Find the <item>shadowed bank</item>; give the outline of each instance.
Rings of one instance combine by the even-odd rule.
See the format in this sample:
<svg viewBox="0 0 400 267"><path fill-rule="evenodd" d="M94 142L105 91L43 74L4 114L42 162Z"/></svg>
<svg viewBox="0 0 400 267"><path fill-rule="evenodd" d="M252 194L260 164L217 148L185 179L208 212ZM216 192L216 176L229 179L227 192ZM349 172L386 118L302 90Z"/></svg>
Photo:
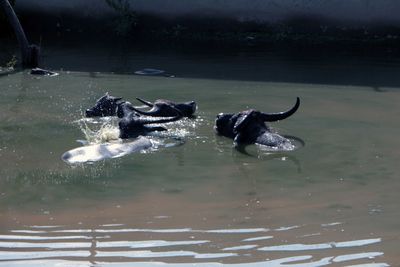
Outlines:
<svg viewBox="0 0 400 267"><path fill-rule="evenodd" d="M42 48L41 60L43 67L58 70L97 72L111 72L129 74L144 68L161 69L180 77L266 81L369 86L373 90L384 91L383 87L397 87L400 83L400 79L392 67L398 66L399 50L399 25L397 17L390 15L399 10L397 2L389 1L379 4L373 4L336 1L339 9L350 9L345 12L331 12L328 4L313 4L307 1L287 1L275 6L271 0L262 5L256 1L246 7L239 0L225 6L218 2L207 1L200 5L194 2L181 3L169 1L170 8L165 4L153 5L143 1L79 1L43 3L32 4L29 0L16 1L15 8L28 37ZM16 42L7 24L1 23L0 64L4 66L16 52ZM350 20L349 10L355 12ZM83 8L91 12L77 12ZM249 10L255 11L250 17ZM87 9L88 4L93 8Z"/></svg>

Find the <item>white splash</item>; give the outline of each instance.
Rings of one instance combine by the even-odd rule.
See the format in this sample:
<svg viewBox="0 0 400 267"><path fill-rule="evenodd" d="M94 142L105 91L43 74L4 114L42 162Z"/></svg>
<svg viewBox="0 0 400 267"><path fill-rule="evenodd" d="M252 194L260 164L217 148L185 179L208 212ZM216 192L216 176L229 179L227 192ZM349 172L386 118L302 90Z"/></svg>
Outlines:
<svg viewBox="0 0 400 267"><path fill-rule="evenodd" d="M86 120L78 120L80 128L83 133L88 144L97 144L104 143L117 140L119 139L120 131L117 124L115 120L110 119L108 120L101 120L99 124L101 126L95 125L98 129L92 129L89 125L88 121Z"/></svg>

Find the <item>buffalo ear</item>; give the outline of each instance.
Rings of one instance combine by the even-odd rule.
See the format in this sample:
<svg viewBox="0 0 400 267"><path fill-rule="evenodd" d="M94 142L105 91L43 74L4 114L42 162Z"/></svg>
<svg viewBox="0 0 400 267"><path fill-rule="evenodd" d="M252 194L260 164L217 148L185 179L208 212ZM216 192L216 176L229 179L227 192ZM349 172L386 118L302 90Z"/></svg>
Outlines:
<svg viewBox="0 0 400 267"><path fill-rule="evenodd" d="M246 113L247 114L240 115L235 124L233 128L233 133L236 134L240 133L249 123L256 115L256 111L252 110L251 111Z"/></svg>

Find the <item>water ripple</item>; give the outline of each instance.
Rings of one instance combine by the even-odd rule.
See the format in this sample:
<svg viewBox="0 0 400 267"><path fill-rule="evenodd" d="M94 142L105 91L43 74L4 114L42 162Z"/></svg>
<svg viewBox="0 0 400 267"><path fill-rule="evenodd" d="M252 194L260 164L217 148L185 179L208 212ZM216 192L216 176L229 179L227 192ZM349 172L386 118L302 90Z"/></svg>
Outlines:
<svg viewBox="0 0 400 267"><path fill-rule="evenodd" d="M95 257L115 257L138 258L158 258L163 257L161 258L168 257L193 257L197 259L212 258L221 258L235 256L238 254L232 253L199 253L191 251L182 251L184 250L177 251L155 252L145 250L147 251L98 251Z"/></svg>
<svg viewBox="0 0 400 267"><path fill-rule="evenodd" d="M76 239L93 239L93 237L91 236L34 236L16 235L0 235L0 240L57 240ZM95 237L98 239L103 238L107 238L110 236L104 236L100 237Z"/></svg>
<svg viewBox="0 0 400 267"><path fill-rule="evenodd" d="M88 242L72 242L52 243L37 243L17 242L1 242L0 240L0 249L3 248L41 248L54 249L58 249L85 248L90 248L92 243Z"/></svg>
<svg viewBox="0 0 400 267"><path fill-rule="evenodd" d="M2 261L7 260L13 260L34 259L54 258L71 257L86 257L90 256L90 252L82 250L82 251L77 250L75 251L48 251L20 252L14 251L10 252L6 251L0 251L0 258Z"/></svg>
<svg viewBox="0 0 400 267"><path fill-rule="evenodd" d="M186 241L176 241L156 240L147 240L143 241L121 241L101 242L97 242L96 248L111 248L120 247L141 248L159 247L170 246L192 245L194 245L202 244L210 242L211 241L206 240Z"/></svg>
<svg viewBox="0 0 400 267"><path fill-rule="evenodd" d="M123 224L103 224L91 229L62 229L62 227L40 226L34 226L23 229L10 229L6 234L0 235L0 266L102 266L106 267L125 266L129 267L164 266L187 267L191 266L210 267L230 266L235 267L312 267L342 264L362 267L384 267L388 264L376 262L378 258L383 258L384 253L380 251L374 251L372 245L383 242L381 238L360 239L302 244L288 240L288 235L295 240L301 239L308 235L307 240L315 238L308 231L316 232L315 227L310 227L306 225L271 228L235 228L205 229L177 228L153 229L127 227ZM335 227L336 223L316 226L321 228L326 226ZM324 231L319 231L323 234L317 236L318 240L324 237ZM265 232L274 232L274 235L265 235ZM283 239L286 244L280 244ZM305 251L304 255L297 254ZM157 263L154 259L160 259Z"/></svg>
<svg viewBox="0 0 400 267"><path fill-rule="evenodd" d="M344 248L364 246L367 245L381 242L381 238L377 238L375 239L371 239L357 240L341 242L334 242L315 244L292 244L275 246L271 246L260 248L259 249L259 250L266 251L294 251L311 250L315 250L335 248Z"/></svg>

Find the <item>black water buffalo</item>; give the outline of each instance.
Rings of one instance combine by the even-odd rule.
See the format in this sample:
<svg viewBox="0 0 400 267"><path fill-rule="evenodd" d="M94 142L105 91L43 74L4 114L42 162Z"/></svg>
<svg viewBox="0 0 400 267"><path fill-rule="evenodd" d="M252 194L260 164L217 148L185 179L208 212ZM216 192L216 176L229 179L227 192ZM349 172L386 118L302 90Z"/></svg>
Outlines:
<svg viewBox="0 0 400 267"><path fill-rule="evenodd" d="M121 120L119 122L120 138L124 139L129 138L134 138L140 135L145 135L154 131L166 131L167 129L161 126L149 126L149 124L157 124L171 122L181 119L183 115L179 110L170 107L170 111L174 111L173 115L167 116L172 118L158 119L141 117L139 113L136 112L136 110L130 102L123 101L121 97L113 97L107 93L97 100L95 106L86 110L86 117L118 116Z"/></svg>
<svg viewBox="0 0 400 267"><path fill-rule="evenodd" d="M186 102L180 103L176 103L172 101L166 100L157 100L153 103L137 98L138 100L151 108L149 111L144 111L134 107L131 103L127 101L123 101L121 97L113 97L107 93L97 100L95 106L91 108L86 110L86 117L90 117L117 116L121 118L130 113L134 112L138 114L150 116L155 117L172 117L176 116L185 117L192 117L197 108L197 104L193 101Z"/></svg>
<svg viewBox="0 0 400 267"><path fill-rule="evenodd" d="M214 129L220 135L234 139L235 145L256 143L272 147L282 147L291 142L288 139L278 134L271 132L269 128L264 122L270 122L282 120L294 114L297 110L300 104L300 100L297 96L296 104L288 111L276 113L264 113L253 109L247 110L234 114L227 114L221 113L216 117Z"/></svg>
<svg viewBox="0 0 400 267"><path fill-rule="evenodd" d="M129 112L131 113L125 115L119 122L120 136L118 136L122 139L139 137L137 136L142 135L146 135L151 132L156 131L167 131L167 129L161 126L149 126L149 124L155 124L166 123L176 121L182 118L181 116L175 116L170 118L160 119L153 119L141 117L133 112Z"/></svg>
<svg viewBox="0 0 400 267"><path fill-rule="evenodd" d="M122 118L132 113L137 116L138 116L139 118L140 114L136 113L133 106L130 102L126 101L124 101L118 104L116 114L118 118Z"/></svg>
<svg viewBox="0 0 400 267"><path fill-rule="evenodd" d="M197 108L197 105L195 101L192 101L180 103L176 103L172 101L168 100L160 99L156 100L154 103L140 99L141 98L135 98L147 106L152 108L148 111L143 111L136 108L132 106L132 110L140 114L149 116L158 117L170 117L175 116L192 117Z"/></svg>
<svg viewBox="0 0 400 267"><path fill-rule="evenodd" d="M107 92L106 94L97 100L95 106L86 110L86 117L98 117L111 116L115 116L117 111L118 105L123 103L124 102L121 97L116 97L110 96Z"/></svg>

